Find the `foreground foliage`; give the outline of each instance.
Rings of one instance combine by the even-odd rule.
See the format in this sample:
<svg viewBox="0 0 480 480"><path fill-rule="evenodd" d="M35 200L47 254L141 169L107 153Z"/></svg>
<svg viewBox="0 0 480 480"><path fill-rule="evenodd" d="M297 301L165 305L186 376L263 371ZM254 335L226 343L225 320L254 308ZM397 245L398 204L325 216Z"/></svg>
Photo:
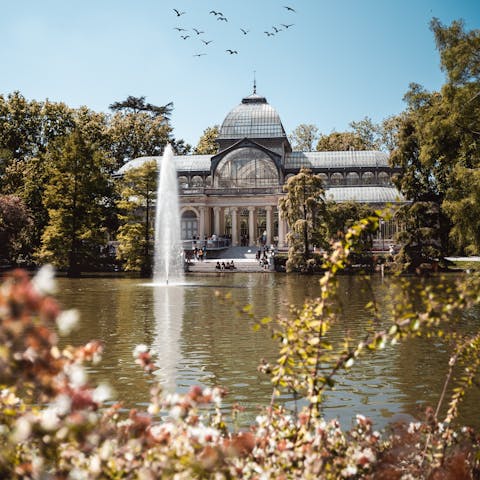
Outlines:
<svg viewBox="0 0 480 480"><path fill-rule="evenodd" d="M451 328L460 313L479 303L480 279L476 277L450 291L425 290L419 298L395 302L392 323L387 329L371 330L357 345L345 338L345 344L336 349L327 334L338 314L334 299L337 276L362 233L372 227L369 220L364 220L347 231L344 245L332 245L332 254L325 258L326 273L320 281L321 293L318 299L292 312L290 319L261 319L255 328L270 328L279 345L279 358L272 364L263 362L259 368L272 377L273 389L272 402L259 413L255 425L239 433L221 412L220 405L225 392L219 387L206 388L194 387L185 395L163 395L159 386L154 384L146 411L124 411L119 404L104 404L109 395L108 387L89 385L83 366L84 362L99 362L102 346L93 341L82 347L58 348L56 329L60 334L73 328L78 316L74 311L61 312L52 295L54 286L53 271L45 266L31 282L23 271L11 272L0 288L0 418L0 478L92 479L97 478L179 479L202 478L228 479L233 478L271 479L294 478L310 479L323 478L404 478L459 479L476 478L480 473L479 438L471 428L456 428L454 423L462 397L475 380L480 362L480 333L464 339ZM454 344L445 388L435 409L430 409L424 422L396 426L384 436L374 430L371 421L359 414L352 429L344 432L335 420L326 423L321 414L322 397L335 383L338 373L350 369L362 356L410 337L424 334L449 338ZM138 345L134 352L135 361L148 373L156 369L154 352L144 345ZM303 400L294 411L288 411L277 399L282 392ZM440 411L455 368L458 373L445 417L441 420ZM372 320L381 314L371 305ZM251 310L245 306L244 313L252 315Z"/></svg>

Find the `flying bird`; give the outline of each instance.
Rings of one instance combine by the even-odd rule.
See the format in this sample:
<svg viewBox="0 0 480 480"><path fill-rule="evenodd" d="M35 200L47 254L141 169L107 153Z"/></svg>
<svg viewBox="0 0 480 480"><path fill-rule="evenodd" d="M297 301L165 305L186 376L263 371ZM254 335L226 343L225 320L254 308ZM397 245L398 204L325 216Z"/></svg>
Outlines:
<svg viewBox="0 0 480 480"><path fill-rule="evenodd" d="M275 31L275 33L277 33L281 31L282 31L282 29L278 29L278 28L274 26L272 27Z"/></svg>
<svg viewBox="0 0 480 480"><path fill-rule="evenodd" d="M268 36L273 36L276 34L266 31L263 32Z"/></svg>
<svg viewBox="0 0 480 480"><path fill-rule="evenodd" d="M176 27L173 29L180 31L178 32L186 31L186 29L178 27Z"/></svg>
<svg viewBox="0 0 480 480"><path fill-rule="evenodd" d="M174 8L173 11L177 14L175 15L180 16L186 13L187 12L181 12L178 10Z"/></svg>
<svg viewBox="0 0 480 480"><path fill-rule="evenodd" d="M208 13L213 14L216 16L223 16L223 13L221 12L217 12L213 10L212 10Z"/></svg>
<svg viewBox="0 0 480 480"><path fill-rule="evenodd" d="M292 7L288 6L284 6L285 10L286 8L287 10L292 12L296 12Z"/></svg>
<svg viewBox="0 0 480 480"><path fill-rule="evenodd" d="M201 40L205 45L209 45L208 44L213 42L213 40L208 41L201 39Z"/></svg>
<svg viewBox="0 0 480 480"><path fill-rule="evenodd" d="M238 54L238 51L229 49L227 49L226 52L230 54Z"/></svg>
<svg viewBox="0 0 480 480"><path fill-rule="evenodd" d="M227 18L223 16L219 16L218 18L217 16L217 20L220 20L228 22Z"/></svg>
<svg viewBox="0 0 480 480"><path fill-rule="evenodd" d="M180 37L184 40L185 40L189 38L191 36L187 35L185 35Z"/></svg>
<svg viewBox="0 0 480 480"><path fill-rule="evenodd" d="M205 53L198 53L200 54L195 54L192 56L197 57L203 56L208 54Z"/></svg>
<svg viewBox="0 0 480 480"><path fill-rule="evenodd" d="M295 24L280 24L287 29L294 25Z"/></svg>
<svg viewBox="0 0 480 480"><path fill-rule="evenodd" d="M206 32L198 30L195 28L193 28L193 32L194 30L196 34L199 35Z"/></svg>
<svg viewBox="0 0 480 480"><path fill-rule="evenodd" d="M244 36L245 35L251 30L246 30L242 28L239 29L243 32Z"/></svg>

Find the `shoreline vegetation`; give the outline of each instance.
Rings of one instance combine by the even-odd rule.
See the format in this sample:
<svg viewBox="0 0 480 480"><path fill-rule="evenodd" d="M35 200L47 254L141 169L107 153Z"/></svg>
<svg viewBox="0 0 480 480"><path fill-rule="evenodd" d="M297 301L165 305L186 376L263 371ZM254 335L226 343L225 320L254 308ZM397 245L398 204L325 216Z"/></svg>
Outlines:
<svg viewBox="0 0 480 480"><path fill-rule="evenodd" d="M144 411L134 409L125 413L107 385L90 384L85 374L85 364L99 364L103 346L94 340L81 347L58 347L58 337L72 331L79 320L77 312L71 310L61 311L54 298L55 284L53 267L44 267L31 279L25 272L17 270L7 275L0 288L0 396L0 477L5 478L47 478L124 479L184 478L221 479L244 478L401 479L476 479L480 473L480 435L473 428L456 424L462 400L469 388L475 388L480 361L480 331L466 337L458 333L455 327L462 314L480 304L480 276L472 274L461 278L454 288L419 285L418 289L398 288L398 298L392 304L392 322L386 326L380 321L382 314L374 303L365 306L372 316L372 327L357 345L345 338L343 345L332 344L327 333L338 318L339 308L334 301L338 274L342 272L352 248L369 223L359 223L350 228L343 242L335 244L325 260L326 271L319 277L320 293L318 298L292 310L288 317L255 319L254 330L267 329L278 346L278 358L271 363L259 359L259 370L271 378L272 390L271 402L261 408L254 424L240 430L234 421L242 406L235 405L229 415L221 412L221 402L226 393L221 386L193 387L185 394L164 394L159 384L154 382ZM326 421L322 415L322 400L335 385L337 376L346 374L367 355L419 336L438 337L450 340L451 348L448 370L437 405L426 408L424 418L408 423L396 422L380 433L361 412L353 413L353 428L344 431L336 420ZM147 376L156 370L155 353L148 345L136 345L132 359ZM298 399L289 411L276 400L286 394ZM238 306L243 315L254 318L250 306ZM231 296L216 292L216 301L231 302Z"/></svg>

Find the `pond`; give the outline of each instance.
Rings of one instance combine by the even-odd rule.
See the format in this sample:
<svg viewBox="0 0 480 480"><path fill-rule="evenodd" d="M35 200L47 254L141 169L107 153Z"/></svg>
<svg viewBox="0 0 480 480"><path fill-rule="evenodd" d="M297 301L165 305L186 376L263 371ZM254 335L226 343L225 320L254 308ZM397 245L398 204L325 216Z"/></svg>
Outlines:
<svg viewBox="0 0 480 480"><path fill-rule="evenodd" d="M237 403L245 408L239 421L245 426L253 422L261 407L269 403L272 391L269 379L256 370L262 358L275 359L277 347L266 330L253 331L254 320L239 312L239 306L252 305L255 319L288 315L290 305L300 306L306 298L315 298L320 292L319 277L264 273L220 273L208 275L189 275L184 286L153 287L137 279L119 278L58 278L59 292L57 297L64 308L77 308L81 314L80 328L61 342L79 345L95 338L104 342L104 354L101 364L88 369L93 382L108 382L115 392L115 397L127 408L148 406L149 390L154 380L135 364L132 353L138 343L153 346L159 353L157 378L163 383L165 390L184 392L192 385L213 386L219 385L227 389L226 409ZM338 418L344 427L349 427L357 412L372 418L376 428L382 428L403 413L419 418L426 405L436 405L447 373L449 353L448 346L436 339L414 339L363 357L325 398L324 413L327 418ZM398 279L379 277L345 276L340 278L339 299L344 313L329 335L339 341L347 334L359 340L370 325L371 318L364 306L374 296L382 313L381 322L388 322L393 290L398 289ZM478 427L478 393L472 390L461 407L460 422ZM465 329L477 329L480 325L480 312L476 311L464 319ZM223 299L230 292L231 302Z"/></svg>

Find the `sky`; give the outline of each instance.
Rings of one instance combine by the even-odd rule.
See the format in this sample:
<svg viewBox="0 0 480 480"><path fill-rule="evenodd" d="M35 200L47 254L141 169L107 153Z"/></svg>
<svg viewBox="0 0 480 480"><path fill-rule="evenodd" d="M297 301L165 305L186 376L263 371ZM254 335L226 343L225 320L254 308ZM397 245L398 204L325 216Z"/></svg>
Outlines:
<svg viewBox="0 0 480 480"><path fill-rule="evenodd" d="M463 19L467 30L480 28L480 0L140 0L0 0L0 94L5 95L18 90L28 99L62 101L72 107L84 105L96 111L109 112L109 105L130 96L145 96L148 103L161 106L173 101L174 107L171 118L175 137L195 146L206 127L221 124L227 113L253 92L254 77L258 90L277 111L288 135L301 123L314 124L321 133L350 130L349 123L368 117L378 122L405 109L403 98L411 82L419 83L429 90L438 90L445 81L429 23L434 16L447 26L454 20ZM226 20L222 19L210 11L221 12ZM227 48L238 52L230 55Z"/></svg>

